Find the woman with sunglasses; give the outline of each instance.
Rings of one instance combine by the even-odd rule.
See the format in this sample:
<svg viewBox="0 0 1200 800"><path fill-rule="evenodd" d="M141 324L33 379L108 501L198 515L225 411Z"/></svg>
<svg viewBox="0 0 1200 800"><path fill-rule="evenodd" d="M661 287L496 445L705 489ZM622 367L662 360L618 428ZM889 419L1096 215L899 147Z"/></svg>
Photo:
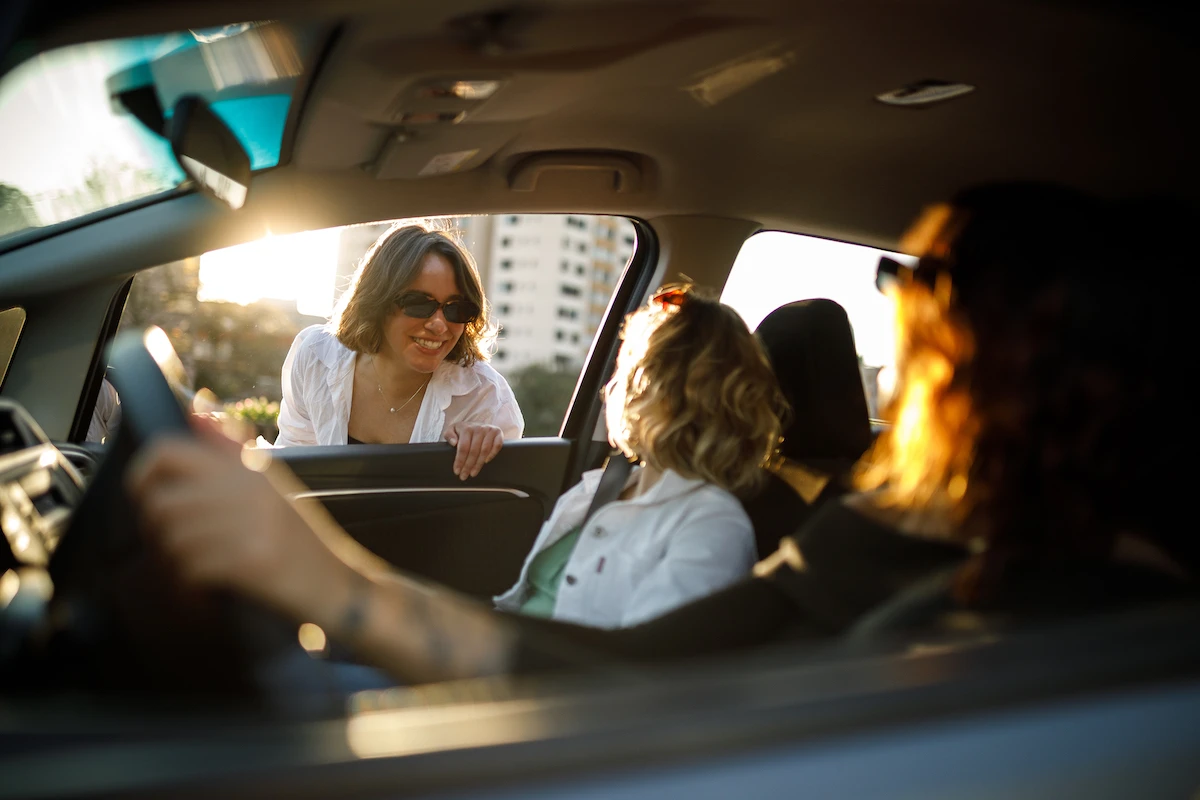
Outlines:
<svg viewBox="0 0 1200 800"><path fill-rule="evenodd" d="M787 639L820 640L851 632L854 642L903 641L913 634L989 633L1106 611L1197 598L1200 545L1188 524L1192 455L1179 441L1179 366L1189 361L1189 297L1170 276L1183 275L1195 257L1182 240L1195 226L1194 211L1166 199L1108 202L1062 187L1033 183L1003 183L969 189L921 214L900 245L920 259L913 270L883 258L879 280L896 302L898 382L889 415L893 423L857 466L857 493L827 504L755 568L753 577L637 627L603 632L538 620L521 620L507 652L508 668L538 669L587 660L560 648L582 648L593 660L652 661L702 655Z"/></svg>
<svg viewBox="0 0 1200 800"><path fill-rule="evenodd" d="M470 253L442 232L414 223L389 228L368 250L328 325L309 327L298 334L283 364L278 446L380 443L391 444L447 441L458 449L453 471L463 479L473 476L499 453L503 440L521 438L525 422L509 385L486 361L496 330L489 317L480 278Z"/></svg>

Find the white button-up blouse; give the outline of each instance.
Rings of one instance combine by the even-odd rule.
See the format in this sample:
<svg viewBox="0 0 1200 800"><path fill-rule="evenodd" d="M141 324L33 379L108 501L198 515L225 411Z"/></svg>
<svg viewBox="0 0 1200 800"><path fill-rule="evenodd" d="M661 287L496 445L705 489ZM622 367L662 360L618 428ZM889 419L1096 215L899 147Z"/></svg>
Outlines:
<svg viewBox="0 0 1200 800"><path fill-rule="evenodd" d="M274 446L347 444L356 352L344 346L327 326L315 325L302 330L296 337L284 362L282 373L282 399L278 421L279 433ZM521 438L524 427L524 420L513 392L503 376L487 363L478 361L468 367L445 361L434 371L418 413L409 443L441 442L447 429L458 422L475 422L500 426L505 440Z"/></svg>

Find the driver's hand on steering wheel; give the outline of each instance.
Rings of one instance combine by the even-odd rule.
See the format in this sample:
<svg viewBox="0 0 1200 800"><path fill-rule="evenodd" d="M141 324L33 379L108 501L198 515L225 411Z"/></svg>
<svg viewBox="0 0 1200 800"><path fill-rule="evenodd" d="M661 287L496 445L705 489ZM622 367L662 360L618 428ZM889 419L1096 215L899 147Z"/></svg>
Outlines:
<svg viewBox="0 0 1200 800"><path fill-rule="evenodd" d="M127 488L137 508L144 533L174 567L182 580L195 586L230 589L256 599L300 621L311 620L342 593L353 593L354 572L282 492L301 487L286 470L252 470L243 463L243 447L223 436L212 422L193 418L196 437L164 437L149 444L137 456L127 475ZM246 458L269 463L269 454L250 450Z"/></svg>

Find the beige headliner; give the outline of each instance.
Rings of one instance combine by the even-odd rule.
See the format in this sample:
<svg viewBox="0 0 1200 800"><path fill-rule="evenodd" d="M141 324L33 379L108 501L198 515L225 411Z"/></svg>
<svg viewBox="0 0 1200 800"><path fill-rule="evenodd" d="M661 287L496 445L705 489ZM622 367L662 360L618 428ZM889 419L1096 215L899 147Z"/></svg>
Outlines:
<svg viewBox="0 0 1200 800"><path fill-rule="evenodd" d="M1191 113L1193 49L1170 31L1064 4L930 0L902 3L858 0L695 2L544 2L501 35L502 50L489 54L450 31L450 19L496 7L477 0L448 0L436 3L249 3L185 3L83 20L60 34L66 40L282 14L280 10L329 22L346 19L304 107L291 165L260 178L245 216L281 231L416 214L561 210L621 213L644 217L704 214L889 247L918 207L973 182L1002 178L1051 178L1106 192L1189 187L1197 179L1195 113ZM409 174L435 154L477 148L493 155L479 168L443 177L376 179L382 149L397 130L388 110L404 88L425 77L505 76L505 88L457 126L415 130L383 173ZM603 173L549 175L532 193L509 189L511 170L527 154L557 151L616 151L628 154L644 169L640 190L617 193ZM782 57L788 66L711 107L700 103L684 88L715 67L754 52ZM971 94L925 110L888 107L873 96L923 77L962 81L979 87Z"/></svg>

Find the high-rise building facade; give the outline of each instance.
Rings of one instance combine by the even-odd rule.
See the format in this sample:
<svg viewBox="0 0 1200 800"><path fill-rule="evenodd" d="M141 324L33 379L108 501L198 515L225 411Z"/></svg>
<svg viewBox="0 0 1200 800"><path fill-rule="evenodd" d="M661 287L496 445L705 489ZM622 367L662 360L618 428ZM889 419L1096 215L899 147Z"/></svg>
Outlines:
<svg viewBox="0 0 1200 800"><path fill-rule="evenodd" d="M492 233L487 291L502 332L493 364L504 373L534 363L561 369L575 369L582 363L617 280L634 249L635 239L631 222L620 218L579 215L508 215L495 217Z"/></svg>
<svg viewBox="0 0 1200 800"><path fill-rule="evenodd" d="M588 314L587 339L591 341L599 327L618 280L634 251L636 244L635 231L631 222L625 218L609 216L588 217L594 229L594 245L592 261L592 281Z"/></svg>

